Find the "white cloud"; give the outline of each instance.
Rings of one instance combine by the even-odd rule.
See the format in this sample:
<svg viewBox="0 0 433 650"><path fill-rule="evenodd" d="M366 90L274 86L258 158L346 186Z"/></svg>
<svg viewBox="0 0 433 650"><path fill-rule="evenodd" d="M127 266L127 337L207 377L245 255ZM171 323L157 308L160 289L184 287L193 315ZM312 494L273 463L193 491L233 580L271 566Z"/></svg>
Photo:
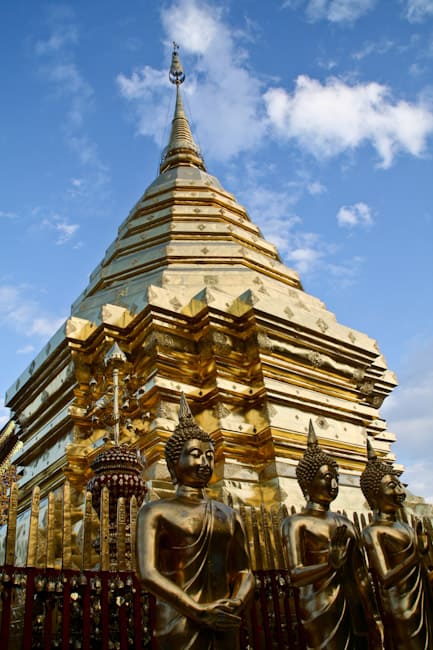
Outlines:
<svg viewBox="0 0 433 650"><path fill-rule="evenodd" d="M10 285L0 285L0 316L3 311L8 311L11 305L15 305L18 301L18 297L20 293L20 289L18 287Z"/></svg>
<svg viewBox="0 0 433 650"><path fill-rule="evenodd" d="M328 59L318 58L316 61L317 65L321 68L329 72L333 69L338 65L337 61L333 59Z"/></svg>
<svg viewBox="0 0 433 650"><path fill-rule="evenodd" d="M71 45L75 45L78 41L78 31L75 24L61 21L63 22L60 24L54 24L49 37L44 40L37 41L35 45L35 53L38 55L44 55L56 53ZM72 18L69 14L68 19Z"/></svg>
<svg viewBox="0 0 433 650"><path fill-rule="evenodd" d="M420 157L426 150L428 138L433 131L433 113L428 95L413 102L393 97L391 90L382 84L371 82L349 84L335 77L322 82L303 75L299 76L292 93L281 87L265 88L265 83L250 71L241 31L230 29L222 9L196 0L176 0L160 11L167 45L175 40L181 45L180 55L187 73L187 81L182 88L187 110L191 106L193 131L199 134L198 144L202 147L204 155L225 161L244 151L258 148L266 139L295 140L300 147L320 159L353 151L368 143L377 151L380 167L388 168L400 152ZM128 74L122 73L116 77L120 93L131 105L136 113L139 133L153 138L161 150L168 138L165 110L161 110L171 96L174 102L174 90L170 94L167 71L145 66ZM370 7L372 2L335 2L309 3L334 18L354 16ZM384 40L378 47L384 52L393 44Z"/></svg>
<svg viewBox="0 0 433 650"><path fill-rule="evenodd" d="M166 110L156 110L157 105L162 106L167 103L168 95L168 74L167 70L157 70L146 65L140 70L134 70L129 77L123 74L119 74L116 79L118 87L122 96L132 102L136 110L138 121L138 134L152 137L161 149L163 145L162 136L166 123Z"/></svg>
<svg viewBox="0 0 433 650"><path fill-rule="evenodd" d="M183 89L183 95L192 108L193 119L197 127L203 152L217 159L226 160L242 151L255 147L263 137L266 129L260 82L248 69L245 51L239 43L243 33L232 32L223 18L222 10L207 3L194 0L178 0L160 12L167 42L175 41L181 45L180 55L184 62L189 59L185 66L188 80ZM134 102L139 118L139 132L154 137L158 145L161 146L164 115L162 110L155 111L155 106L167 103L163 100L171 93L167 87L168 72L146 67L129 75L119 74L117 80L121 94L127 99ZM155 125L155 114L158 121Z"/></svg>
<svg viewBox="0 0 433 650"><path fill-rule="evenodd" d="M187 51L199 55L206 55L215 47L221 48L221 51L225 56L230 53L231 45L231 38L227 28L222 19L222 11L220 7L213 7L209 4L192 0L179 0L162 11L162 20L165 31L169 38L177 36L178 41Z"/></svg>
<svg viewBox="0 0 433 650"><path fill-rule="evenodd" d="M75 23L73 13L70 8L61 6L51 9L48 25L49 29L49 35L46 39L37 41L34 48L38 63L38 69L41 76L54 90L54 97L63 99L65 104L65 117L62 121L61 126L67 146L77 154L80 162L90 168L90 176L89 183L94 191L108 183L109 179L107 167L100 159L97 146L85 132L85 121L90 112L94 109L95 99L95 94L92 86L84 77L75 59L75 47L78 42L78 29ZM78 197L79 192L68 192L69 196L73 198Z"/></svg>
<svg viewBox="0 0 433 650"><path fill-rule="evenodd" d="M28 344L16 350L17 354L24 355L30 354L34 352L35 350L35 346L31 344Z"/></svg>
<svg viewBox="0 0 433 650"><path fill-rule="evenodd" d="M324 251L321 245L320 239L318 235L313 233L299 233L292 238L290 249L286 253L285 257L288 261L290 265L294 267L300 274L305 274L310 273L316 270L318 266L324 264Z"/></svg>
<svg viewBox="0 0 433 650"><path fill-rule="evenodd" d="M410 75L414 77L418 77L424 74L425 74L426 70L427 70L426 66L422 65L419 63L415 62L409 66L409 71Z"/></svg>
<svg viewBox="0 0 433 650"><path fill-rule="evenodd" d="M306 12L307 18L313 22L321 20L327 20L334 23L352 23L365 14L374 6L376 0L307 0L306 5ZM287 0L283 6L297 8L300 4L299 0Z"/></svg>
<svg viewBox="0 0 433 650"><path fill-rule="evenodd" d="M270 217L280 216L285 219L292 214L294 205L306 194L314 196L325 193L327 189L325 185L313 177L310 167L306 167L298 163L289 181L284 180L279 166L273 162L266 162L260 157L253 158L245 156L240 166L236 161L232 166L233 172L225 176L229 178L231 186L236 187L236 194L249 208L252 212L254 221L260 220L261 215L265 215L266 220ZM266 185L270 177L274 180L272 188ZM278 184L278 179L284 181Z"/></svg>
<svg viewBox="0 0 433 650"><path fill-rule="evenodd" d="M45 228L53 231L57 233L57 238L55 243L59 245L67 244L66 243L71 240L79 228L79 224L71 224L66 220L56 215L51 219L44 218L41 224L42 228Z"/></svg>
<svg viewBox="0 0 433 650"><path fill-rule="evenodd" d="M263 170L259 167L251 163L246 165L242 178L235 180L238 187L237 195L239 199L246 207L252 221L260 227L265 238L276 246L280 254L284 255L290 247L289 241L292 239L294 228L300 225L302 221L300 217L293 212L293 207L299 197L299 188L297 183L294 187L279 189L267 186L263 182L262 174Z"/></svg>
<svg viewBox="0 0 433 650"><path fill-rule="evenodd" d="M93 94L93 90L80 73L75 63L58 63L47 69L51 80L62 86L63 91L72 94L70 95L80 94L84 95L88 100Z"/></svg>
<svg viewBox="0 0 433 650"><path fill-rule="evenodd" d="M403 100L395 101L387 87L374 82L349 85L336 78L329 79L323 84L319 81L303 75L297 78L295 91L291 94L282 88L273 88L268 90L265 95L269 120L281 138L295 138L299 144L319 159L337 155L348 150L352 150L368 142L375 148L381 159L380 167L390 167L397 152L404 151L416 156L422 155L426 147L427 139L433 131L433 114L429 108L421 102L417 104L411 104Z"/></svg>
<svg viewBox="0 0 433 650"><path fill-rule="evenodd" d="M34 291L32 287L22 285L0 284L0 325L12 327L17 332L26 336L49 337L58 329L65 319L53 316L44 312L40 305L33 296Z"/></svg>
<svg viewBox="0 0 433 650"><path fill-rule="evenodd" d="M304 178L297 180L287 189L276 189L265 186L260 180L260 168L246 169L247 181L243 189L238 192L238 197L245 205L253 222L259 226L265 239L275 245L284 262L301 274L311 273L326 264L326 257L330 254L332 247L324 243L318 234L302 231L302 218L292 210L300 195L308 187L308 180Z"/></svg>
<svg viewBox="0 0 433 650"><path fill-rule="evenodd" d="M82 178L72 178L70 181L70 185L67 189L67 193L69 197L74 198L85 196L87 188L85 180Z"/></svg>
<svg viewBox="0 0 433 650"><path fill-rule="evenodd" d="M319 195L327 191L326 187L320 182L318 181L311 181L307 186L307 190L309 194L314 195Z"/></svg>
<svg viewBox="0 0 433 650"><path fill-rule="evenodd" d="M292 193L288 191L271 189L259 184L247 185L247 189L240 192L239 196L243 198L246 202L249 210L253 216L253 221L266 227L275 220L279 229L284 221L284 229L288 230L295 224L299 222L299 216L291 215L291 208L295 200Z"/></svg>
<svg viewBox="0 0 433 650"><path fill-rule="evenodd" d="M0 428L1 428L9 421L10 417L10 413L9 409L4 406L4 401L3 397L0 397Z"/></svg>
<svg viewBox="0 0 433 650"><path fill-rule="evenodd" d="M40 63L39 71L46 80L51 83L60 95L66 97L69 103L67 114L67 128L74 128L81 127L86 114L93 106L93 99L94 93L92 87L83 77L74 60L74 47L78 41L78 30L71 11L52 11L49 21L49 35L46 39L37 41L33 49Z"/></svg>
<svg viewBox="0 0 433 650"><path fill-rule="evenodd" d="M58 240L57 238L56 244L63 244L67 242L72 237L79 227L77 224L69 224L64 222L60 222L55 224L55 228L59 235Z"/></svg>
<svg viewBox="0 0 433 650"><path fill-rule="evenodd" d="M350 206L342 206L337 213L337 221L339 225L344 227L367 226L371 225L373 221L370 207L366 204L362 202L359 202Z"/></svg>
<svg viewBox="0 0 433 650"><path fill-rule="evenodd" d="M335 244L325 241L318 233L306 232L295 228L292 233L287 234L285 238L280 244L279 248L283 253L284 262L293 268L304 278L308 275L322 278L326 277L328 282L343 289L353 285L364 261L362 257L355 256L347 260L341 259L341 252ZM338 251L339 262L335 262Z"/></svg>
<svg viewBox="0 0 433 650"><path fill-rule="evenodd" d="M391 50L395 45L394 41L387 39L381 39L380 41L374 42L365 42L362 48L353 53L352 56L355 60L361 60L366 57L372 55L372 54L377 55L385 54Z"/></svg>
<svg viewBox="0 0 433 650"><path fill-rule="evenodd" d="M8 211L4 211L0 210L0 218L5 219L13 219L17 218L17 214L13 212Z"/></svg>
<svg viewBox="0 0 433 650"><path fill-rule="evenodd" d="M433 357L433 338L422 338L421 334L416 341L411 343L403 367L399 373L399 386L385 401L381 410L383 415L387 418L389 430L396 434L397 441L393 448L397 461L405 465L410 490L414 493L429 498L433 493L432 486L433 454L431 442L433 438L433 369L430 362ZM424 468L423 473L419 472L420 468Z"/></svg>
<svg viewBox="0 0 433 650"><path fill-rule="evenodd" d="M424 373L417 378L407 378L406 382L401 383L400 387L387 400L384 407L388 418L392 424L392 428L398 436L400 446L405 447L405 452L413 452L417 447L419 452L424 447L430 446L433 428L433 414L432 410L433 398L433 370L426 369Z"/></svg>
<svg viewBox="0 0 433 650"><path fill-rule="evenodd" d="M433 0L408 0L406 8L406 15L407 19L411 22L421 22L429 17L433 15Z"/></svg>
<svg viewBox="0 0 433 650"><path fill-rule="evenodd" d="M121 73L117 77L117 81L121 94L128 99L134 99L147 97L152 98L155 91L159 88L167 88L167 79L168 77L167 70L158 70L146 65L141 71L134 70L129 78Z"/></svg>
<svg viewBox="0 0 433 650"><path fill-rule="evenodd" d="M431 477L433 476L433 461L420 461L406 467L402 479L408 486L409 491L416 496L422 496L426 502L433 504L433 486Z"/></svg>
<svg viewBox="0 0 433 650"><path fill-rule="evenodd" d="M29 335L36 335L43 338L48 338L54 334L63 323L65 319L61 318L55 318L43 317L39 316L34 318L31 323L29 331Z"/></svg>
<svg viewBox="0 0 433 650"><path fill-rule="evenodd" d="M68 127L82 127L85 116L93 106L94 92L91 86L83 77L79 71L77 65L72 62L62 62L52 61L50 65L43 66L42 70L49 81L55 85L59 92L69 98L69 105L67 113Z"/></svg>
<svg viewBox="0 0 433 650"><path fill-rule="evenodd" d="M80 188L86 186L90 187L93 195L96 189L104 187L110 179L109 170L107 166L101 161L96 143L90 140L86 134L82 133L75 134L71 133L67 136L67 141L70 148L77 156L81 164L91 169L91 176L87 179L86 183L82 182ZM74 195L78 195L77 191Z"/></svg>
<svg viewBox="0 0 433 650"><path fill-rule="evenodd" d="M319 234L303 230L303 219L293 211L295 205L304 192L319 193L327 190L319 181L312 181L308 173L301 169L297 171L297 177L283 189L270 188L265 185L262 176L263 168L255 165L247 164L240 179L236 179L232 182L242 187L237 193L239 200L244 203L253 222L259 226L265 239L275 245L285 264L294 269L303 277L320 274L327 277L334 285L344 288L353 284L357 277L364 260L360 257L353 257L347 260L341 260L341 252L336 244L325 241ZM339 261L335 262L337 251L339 255ZM276 174L271 170L267 170L268 174Z"/></svg>
<svg viewBox="0 0 433 650"><path fill-rule="evenodd" d="M345 288L352 286L358 277L362 266L366 260L362 256L356 255L346 260L340 259L338 263L328 261L325 268L325 272L334 280L338 287Z"/></svg>

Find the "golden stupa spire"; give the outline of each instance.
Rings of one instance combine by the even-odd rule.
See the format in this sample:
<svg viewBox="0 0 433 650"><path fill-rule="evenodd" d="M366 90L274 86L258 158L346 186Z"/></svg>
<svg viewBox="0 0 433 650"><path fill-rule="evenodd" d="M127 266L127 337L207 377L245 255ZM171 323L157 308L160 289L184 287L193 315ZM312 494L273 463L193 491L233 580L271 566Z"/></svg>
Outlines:
<svg viewBox="0 0 433 650"><path fill-rule="evenodd" d="M177 44L173 43L172 61L169 73L169 78L172 83L176 85L176 106L168 144L163 153L162 160L160 167L160 173L179 165L191 165L199 168L205 171L205 166L198 147L194 141L188 120L186 116L180 90L180 86L185 79L185 74L180 61Z"/></svg>

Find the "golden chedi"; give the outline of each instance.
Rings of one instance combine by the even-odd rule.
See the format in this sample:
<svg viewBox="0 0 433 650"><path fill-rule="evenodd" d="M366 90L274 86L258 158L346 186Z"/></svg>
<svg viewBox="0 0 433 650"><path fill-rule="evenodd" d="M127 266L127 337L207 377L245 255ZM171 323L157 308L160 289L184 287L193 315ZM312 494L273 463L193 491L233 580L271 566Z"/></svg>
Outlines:
<svg viewBox="0 0 433 650"><path fill-rule="evenodd" d="M295 467L303 453L310 417L322 441L340 464L338 507L349 512L366 510L366 503L359 487L359 477L365 466L365 436L373 436L381 453L389 453L394 438L378 410L397 382L373 338L340 322L319 298L306 292L295 269L288 267L274 245L267 241L246 210L207 168L192 134L182 100L182 82L186 78L175 47L169 76L175 85L176 101L170 133L157 175L122 222L116 236L71 307L70 317L7 391L5 402L11 411L19 446L12 461L22 469L17 539L24 540L29 524L32 492L38 486L41 498L41 519L45 516L47 496L53 490L60 496L66 480L70 483L74 502L80 507L106 432L104 399L112 381L104 360L116 342L127 358L119 376L120 408L119 441L146 458L146 480L150 499L170 496L173 487L164 460L165 443L176 426L179 395L184 391L200 424L218 444L212 490L214 498L232 498L235 504L271 509L278 505L302 507L303 498L296 482ZM26 544L19 541L19 562L25 562Z"/></svg>

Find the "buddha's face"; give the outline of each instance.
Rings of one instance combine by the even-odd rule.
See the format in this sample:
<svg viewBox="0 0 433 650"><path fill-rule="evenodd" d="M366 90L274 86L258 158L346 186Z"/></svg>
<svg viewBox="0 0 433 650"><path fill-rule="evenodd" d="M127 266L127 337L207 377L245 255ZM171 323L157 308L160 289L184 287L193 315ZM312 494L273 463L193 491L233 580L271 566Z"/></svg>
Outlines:
<svg viewBox="0 0 433 650"><path fill-rule="evenodd" d="M309 499L314 502L328 505L338 496L338 484L339 478L337 469L335 467L328 465L322 465L316 473L316 474L309 487Z"/></svg>
<svg viewBox="0 0 433 650"><path fill-rule="evenodd" d="M198 439L190 439L185 442L180 455L174 467L175 473L179 484L194 487L205 487L208 483L212 475L214 467L214 445L210 442L202 441Z"/></svg>
<svg viewBox="0 0 433 650"><path fill-rule="evenodd" d="M406 497L406 493L404 487L396 475L386 474L381 478L379 491L376 496L376 502L379 511L386 513L394 512L401 508Z"/></svg>

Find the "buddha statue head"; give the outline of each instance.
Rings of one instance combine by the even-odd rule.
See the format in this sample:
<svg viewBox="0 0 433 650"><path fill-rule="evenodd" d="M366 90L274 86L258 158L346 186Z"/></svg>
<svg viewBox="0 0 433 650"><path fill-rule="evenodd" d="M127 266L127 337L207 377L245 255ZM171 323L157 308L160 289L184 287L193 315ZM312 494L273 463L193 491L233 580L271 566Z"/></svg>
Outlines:
<svg viewBox="0 0 433 650"><path fill-rule="evenodd" d="M307 500L319 503L325 506L329 506L329 503L335 499L338 494L338 464L330 455L325 453L319 446L317 439L311 420L310 419L307 446L307 448L302 459L298 463L296 470L296 474L298 482L304 495Z"/></svg>
<svg viewBox="0 0 433 650"><path fill-rule="evenodd" d="M406 495L404 487L399 478L402 472L394 468L391 463L380 461L369 440L367 440L367 448L368 462L361 476L360 481L361 489L369 505L372 509L387 513L395 512L403 505Z"/></svg>
<svg viewBox="0 0 433 650"><path fill-rule="evenodd" d="M201 488L207 485L212 475L214 466L214 444L211 438L195 421L190 410L183 393L182 393L179 412L179 422L170 438L168 439L165 450L166 461L173 483Z"/></svg>

